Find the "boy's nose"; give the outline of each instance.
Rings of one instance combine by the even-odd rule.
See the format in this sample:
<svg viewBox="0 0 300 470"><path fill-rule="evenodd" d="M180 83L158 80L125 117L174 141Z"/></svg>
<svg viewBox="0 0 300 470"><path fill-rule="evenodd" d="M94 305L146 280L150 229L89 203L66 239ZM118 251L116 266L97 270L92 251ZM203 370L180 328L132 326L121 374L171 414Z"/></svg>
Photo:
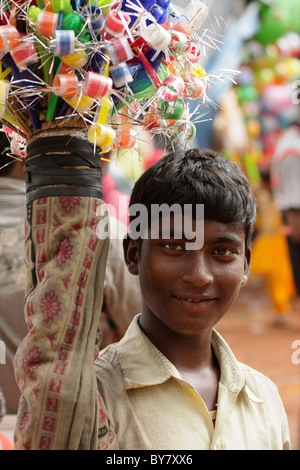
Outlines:
<svg viewBox="0 0 300 470"><path fill-rule="evenodd" d="M196 286L201 287L214 282L214 276L210 265L208 261L205 257L201 252L201 250L194 252L191 256L190 262L186 264L186 268L184 273L182 277L183 281L187 282Z"/></svg>

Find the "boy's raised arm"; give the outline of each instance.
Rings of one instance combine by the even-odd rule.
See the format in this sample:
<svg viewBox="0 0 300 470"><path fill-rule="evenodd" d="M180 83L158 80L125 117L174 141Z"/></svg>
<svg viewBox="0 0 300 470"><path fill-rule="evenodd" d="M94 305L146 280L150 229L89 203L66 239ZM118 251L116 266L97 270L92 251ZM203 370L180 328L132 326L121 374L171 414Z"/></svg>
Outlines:
<svg viewBox="0 0 300 470"><path fill-rule="evenodd" d="M98 206L103 203L101 199L101 173L100 156L88 152L88 143L69 137L52 151L51 146L57 138L47 139L28 147L25 171L27 186L27 201L25 223L25 256L27 267L27 286L25 302L25 319L29 332L18 350L15 361L16 377L22 394L19 407L15 435L15 445L17 449L93 449L110 447L114 436L97 390L94 369L94 358L97 351L96 340L103 295L103 283L109 242L107 238L99 239L95 231L100 218L96 214Z"/></svg>

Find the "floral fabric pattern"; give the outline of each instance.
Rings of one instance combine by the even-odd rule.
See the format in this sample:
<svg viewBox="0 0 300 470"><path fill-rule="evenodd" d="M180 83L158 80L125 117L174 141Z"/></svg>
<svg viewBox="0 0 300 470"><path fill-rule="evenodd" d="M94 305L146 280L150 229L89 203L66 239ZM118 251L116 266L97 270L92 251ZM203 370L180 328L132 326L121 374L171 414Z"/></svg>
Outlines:
<svg viewBox="0 0 300 470"><path fill-rule="evenodd" d="M97 389L94 369L95 347L103 294L103 286L108 248L108 240L100 240L95 233L99 219L96 215L97 208L102 201L94 198L69 196L38 199L27 205L27 213L25 223L25 249L27 272L27 284L25 302L25 320L29 331L17 352L15 360L15 369L17 381L22 394L18 412L15 436L15 445L17 449L109 449L114 441L114 433Z"/></svg>

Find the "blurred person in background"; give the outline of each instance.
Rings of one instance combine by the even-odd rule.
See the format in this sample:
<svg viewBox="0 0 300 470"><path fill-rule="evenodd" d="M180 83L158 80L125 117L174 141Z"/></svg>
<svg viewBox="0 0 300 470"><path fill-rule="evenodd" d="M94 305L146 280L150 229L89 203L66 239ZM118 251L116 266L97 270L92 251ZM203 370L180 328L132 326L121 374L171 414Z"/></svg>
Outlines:
<svg viewBox="0 0 300 470"><path fill-rule="evenodd" d="M275 199L283 215L287 228L287 237L294 278L298 299L300 295L300 265L299 261L300 257L300 140L299 115L297 120L283 132L277 143L275 151L272 160L272 186Z"/></svg>
<svg viewBox="0 0 300 470"><path fill-rule="evenodd" d="M255 193L258 207L258 214L256 224L256 235L253 242L251 268L251 274L262 276L274 308L275 317L274 320L274 326L283 326L287 324L289 314L292 313L292 305L291 301L295 294L295 289L287 242L281 213L278 208L272 193L269 169L260 170L261 183Z"/></svg>

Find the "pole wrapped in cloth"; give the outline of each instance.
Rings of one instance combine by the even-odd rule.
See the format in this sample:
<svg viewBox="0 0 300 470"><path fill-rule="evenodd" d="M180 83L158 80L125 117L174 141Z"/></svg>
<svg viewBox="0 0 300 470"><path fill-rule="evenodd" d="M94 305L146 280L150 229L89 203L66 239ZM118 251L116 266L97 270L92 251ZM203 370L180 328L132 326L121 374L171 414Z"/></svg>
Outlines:
<svg viewBox="0 0 300 470"><path fill-rule="evenodd" d="M27 210L25 224L25 257L27 269L27 281L25 303L25 320L29 331L17 352L15 360L16 378L22 394L19 407L15 435L16 449L52 449L108 449L114 441L114 433L97 389L94 368L94 359L97 354L97 340L103 293L103 285L109 242L107 237L98 238L96 230L99 219L96 211L103 202L101 198L101 169L100 158L91 145L73 130L64 130L64 135L42 134L29 141L25 169L27 188Z"/></svg>

